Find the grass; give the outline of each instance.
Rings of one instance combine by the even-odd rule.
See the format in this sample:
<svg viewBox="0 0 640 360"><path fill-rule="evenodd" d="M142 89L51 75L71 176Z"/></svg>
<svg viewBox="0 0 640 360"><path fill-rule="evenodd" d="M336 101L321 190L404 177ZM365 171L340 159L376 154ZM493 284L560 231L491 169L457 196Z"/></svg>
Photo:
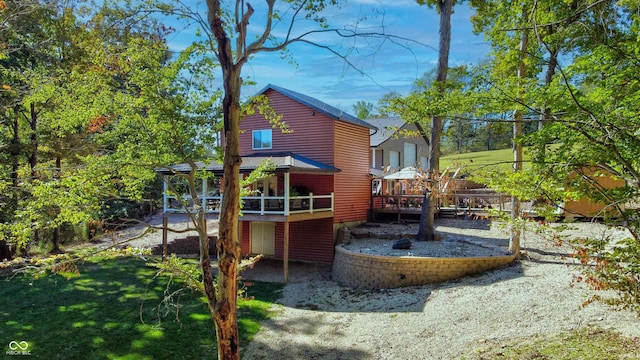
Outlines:
<svg viewBox="0 0 640 360"><path fill-rule="evenodd" d="M460 166L464 166L469 169L486 168L496 168L506 170L511 170L514 157L512 148L508 148L506 149L502 149L487 151L482 151L447 155L440 158L440 169L444 170L448 167L454 169ZM527 168L531 159L531 155L526 146L523 150L523 167ZM559 144L555 144L551 145L548 145L548 149L555 149L559 147Z"/></svg>
<svg viewBox="0 0 640 360"><path fill-rule="evenodd" d="M440 169L455 168L462 165L466 167L473 168L487 166L492 166L510 168L513 161L513 151L510 149L504 149L488 151L483 151L449 155L441 157L440 162ZM529 159L525 151L525 160Z"/></svg>
<svg viewBox="0 0 640 360"><path fill-rule="evenodd" d="M128 257L83 264L80 268L81 274L68 280L58 275L51 275L38 279L25 275L12 278L0 278L0 337L6 355L11 355L10 343L14 341L22 345L27 341L30 359L215 359L217 354L214 326L204 300L187 290L182 292L170 301L164 302L165 294L181 289L180 283L176 281L170 284L167 277L155 277L156 269L147 267L141 259ZM253 296L256 300L241 300L239 307L241 346L246 345L259 328L259 323L270 316L269 308L282 291L282 284L256 283L247 289L247 296Z"/></svg>
<svg viewBox="0 0 640 360"><path fill-rule="evenodd" d="M574 331L548 335L542 335L524 339L516 339L507 343L494 345L478 350L463 357L463 359L584 359L602 360L611 359L640 359L640 339L631 339L623 337L617 332L609 329L605 330L597 327L586 327Z"/></svg>

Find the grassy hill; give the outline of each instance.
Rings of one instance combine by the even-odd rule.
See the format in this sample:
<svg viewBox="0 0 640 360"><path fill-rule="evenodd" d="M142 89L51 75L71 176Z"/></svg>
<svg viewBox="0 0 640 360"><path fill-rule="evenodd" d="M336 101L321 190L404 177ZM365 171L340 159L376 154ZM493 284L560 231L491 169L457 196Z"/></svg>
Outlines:
<svg viewBox="0 0 640 360"><path fill-rule="evenodd" d="M513 152L511 148L506 149L494 150L449 155L441 157L440 162L440 169L443 170L447 168L455 168L462 166L469 169L490 168L502 168L507 170L512 168L513 156ZM524 148L523 155L523 166L526 168L530 159L528 152Z"/></svg>

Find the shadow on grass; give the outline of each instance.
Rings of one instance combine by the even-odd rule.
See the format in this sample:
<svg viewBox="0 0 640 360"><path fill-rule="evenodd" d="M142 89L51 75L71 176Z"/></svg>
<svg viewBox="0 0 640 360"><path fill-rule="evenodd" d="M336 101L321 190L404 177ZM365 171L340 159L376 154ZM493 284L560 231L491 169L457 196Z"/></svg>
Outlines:
<svg viewBox="0 0 640 360"><path fill-rule="evenodd" d="M0 278L0 297L2 304L0 311L0 340L6 353L11 350L9 343L27 341L30 359L97 359L114 358L139 359L215 359L217 354L214 326L204 301L189 291L178 291L181 285L177 282L169 285L166 277L154 277L156 269L147 267L142 260L127 258L118 258L95 263L87 263L80 267L81 275L68 280L60 276L51 275L35 280L29 276L19 276L12 279ZM245 346L258 329L260 322L268 319L271 301L279 296L282 286L278 284L255 284L250 291L258 300L240 302L240 320L241 346ZM175 294L171 301L162 302L168 294Z"/></svg>

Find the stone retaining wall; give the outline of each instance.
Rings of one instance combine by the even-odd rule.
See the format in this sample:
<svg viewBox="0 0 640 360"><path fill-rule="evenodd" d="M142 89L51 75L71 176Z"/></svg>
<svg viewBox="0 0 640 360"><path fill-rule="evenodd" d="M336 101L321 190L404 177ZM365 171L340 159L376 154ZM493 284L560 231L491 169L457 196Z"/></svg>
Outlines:
<svg viewBox="0 0 640 360"><path fill-rule="evenodd" d="M196 236L189 236L185 238L178 238L168 243L168 254L193 255L199 255L199 238ZM209 255L216 255L217 253L216 246L217 236L209 236ZM152 252L155 255L163 255L163 248L162 244L153 247Z"/></svg>
<svg viewBox="0 0 640 360"><path fill-rule="evenodd" d="M333 264L332 275L333 280L343 285L359 288L393 288L426 284L451 280L468 275L479 273L507 265L514 261L515 255L488 257L466 257L448 258L401 256L396 257L388 256L371 255L352 252L344 249L341 245L337 245Z"/></svg>

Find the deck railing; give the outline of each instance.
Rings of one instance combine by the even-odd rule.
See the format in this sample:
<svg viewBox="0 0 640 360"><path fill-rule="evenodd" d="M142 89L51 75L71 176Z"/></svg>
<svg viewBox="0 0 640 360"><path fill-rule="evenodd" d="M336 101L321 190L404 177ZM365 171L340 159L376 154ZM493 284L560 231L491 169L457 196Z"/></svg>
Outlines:
<svg viewBox="0 0 640 360"><path fill-rule="evenodd" d="M477 211L486 210L490 208L502 211L509 208L508 202L510 198L506 194L496 193L459 192L442 195L436 199L436 207L441 208L446 208L458 210L472 210ZM422 207L423 195L408 194L402 195L395 195L384 194L372 196L378 198L382 200L375 203L374 209L386 208L405 209L409 210Z"/></svg>
<svg viewBox="0 0 640 360"><path fill-rule="evenodd" d="M311 192L309 195L299 196L247 196L241 198L242 210L242 214L279 215L287 216L293 214L306 213L310 213L334 210L334 194L324 195L315 195ZM192 208L194 203L191 196L185 195L181 197L165 195L163 199L163 206L164 212L173 212L175 213L186 212L187 209ZM204 195L199 197L202 203L206 208L206 213L219 213L222 200L222 195Z"/></svg>

